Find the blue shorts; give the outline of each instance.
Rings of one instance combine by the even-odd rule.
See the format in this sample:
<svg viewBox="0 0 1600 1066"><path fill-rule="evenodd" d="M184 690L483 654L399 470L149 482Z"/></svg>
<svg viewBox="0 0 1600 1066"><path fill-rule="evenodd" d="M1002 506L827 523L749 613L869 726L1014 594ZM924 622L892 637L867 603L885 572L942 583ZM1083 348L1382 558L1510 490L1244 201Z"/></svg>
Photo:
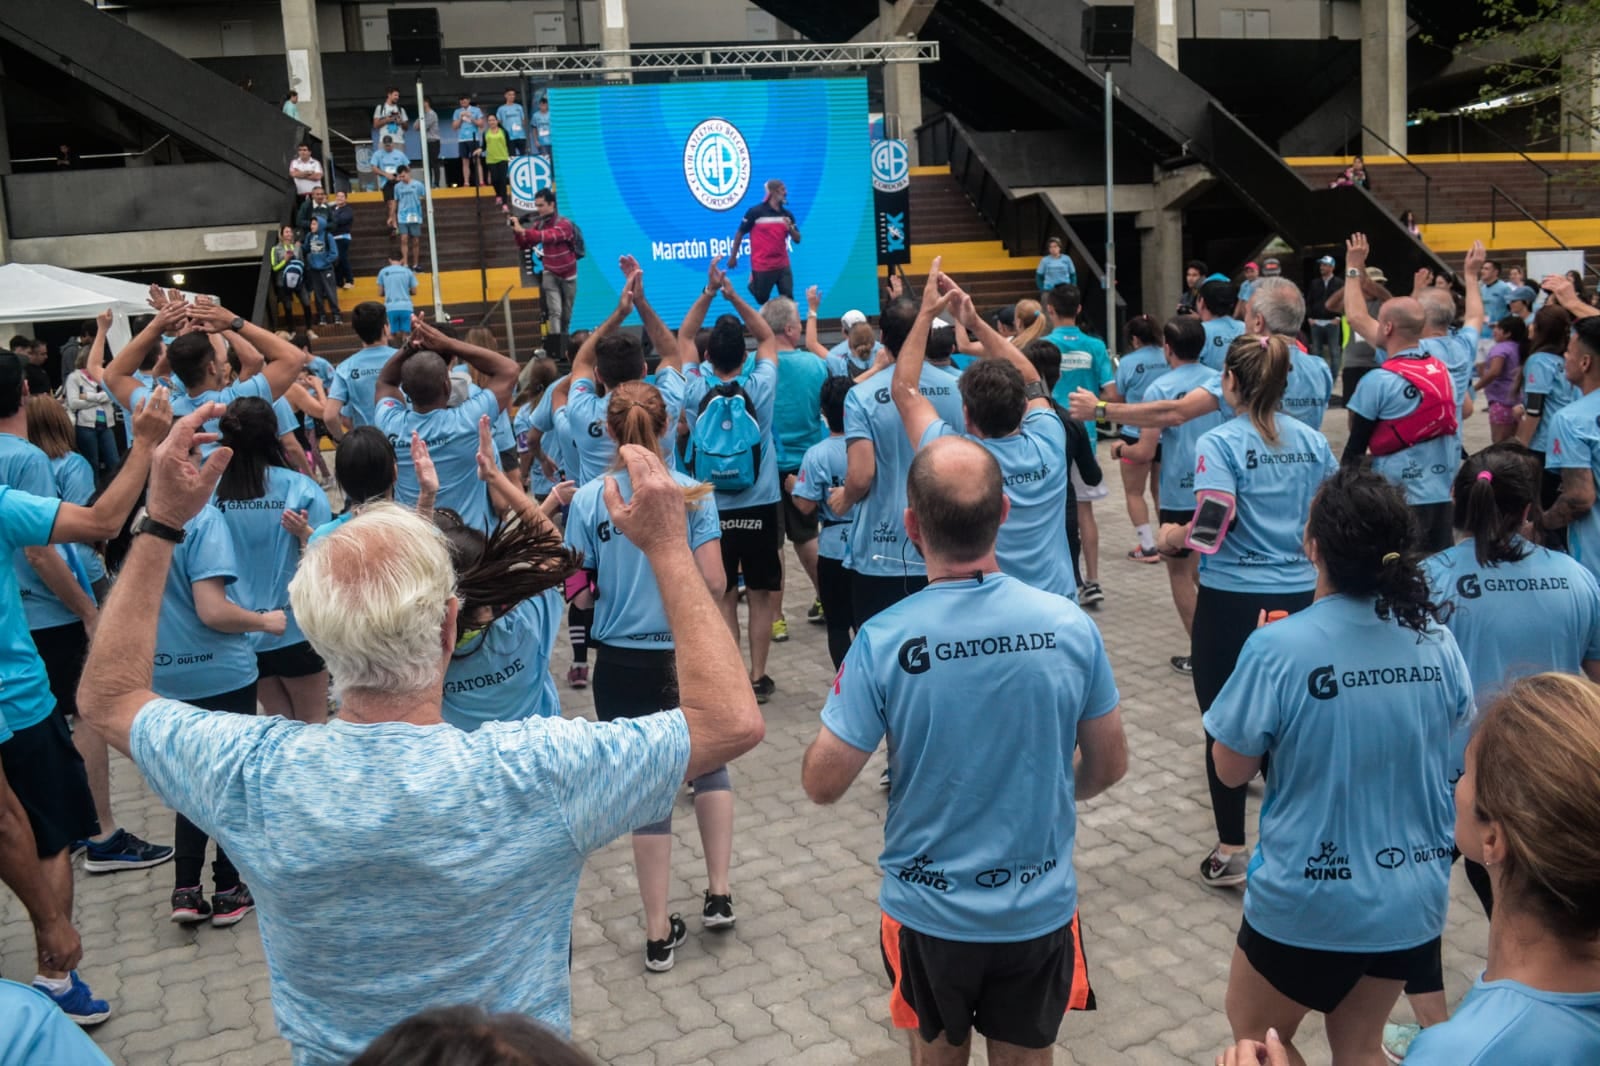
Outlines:
<svg viewBox="0 0 1600 1066"><path fill-rule="evenodd" d="M407 308L405 309L390 309L387 313L389 329L391 333L409 333L411 329L411 321L414 309Z"/></svg>
<svg viewBox="0 0 1600 1066"><path fill-rule="evenodd" d="M420 237L422 230L422 224L417 222L408 223L400 221L397 225L399 235L411 237Z"/></svg>

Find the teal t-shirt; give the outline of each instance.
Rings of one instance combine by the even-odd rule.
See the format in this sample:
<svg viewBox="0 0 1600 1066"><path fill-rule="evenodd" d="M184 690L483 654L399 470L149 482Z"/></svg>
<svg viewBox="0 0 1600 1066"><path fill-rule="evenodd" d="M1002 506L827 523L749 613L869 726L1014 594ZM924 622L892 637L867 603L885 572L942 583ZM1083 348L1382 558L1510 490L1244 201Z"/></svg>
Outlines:
<svg viewBox="0 0 1600 1066"><path fill-rule="evenodd" d="M807 449L821 440L828 433L821 416L820 391L829 376L827 364L809 351L791 350L779 352L778 380L774 410L774 435L779 473L797 471Z"/></svg>
<svg viewBox="0 0 1600 1066"><path fill-rule="evenodd" d="M1600 487L1600 390L1577 398L1557 414L1553 424L1545 465L1548 470L1587 469ZM1593 574L1600 576L1600 511L1592 508L1569 525L1568 546L1572 556Z"/></svg>
<svg viewBox="0 0 1600 1066"><path fill-rule="evenodd" d="M30 634L20 592L17 570L13 567L0 567L0 714L11 733L31 727L48 717L55 705L45 668ZM43 546L49 542L61 501L52 495L39 496L0 483L0 547L20 555L24 546Z"/></svg>
<svg viewBox="0 0 1600 1066"><path fill-rule="evenodd" d="M1405 1058L1407 1066L1500 1066L1514 1062L1543 1066L1591 1066L1600 1060L1600 993L1548 993L1511 980L1485 981L1481 976L1447 1022L1424 1029L1413 1042Z"/></svg>
<svg viewBox="0 0 1600 1066"><path fill-rule="evenodd" d="M1055 329L1044 337L1062 352L1061 375L1053 391L1055 401L1063 407L1070 407L1070 395L1075 389L1082 387L1098 395L1103 386L1115 382L1115 372L1105 345L1102 341L1085 333L1076 326L1062 326Z"/></svg>

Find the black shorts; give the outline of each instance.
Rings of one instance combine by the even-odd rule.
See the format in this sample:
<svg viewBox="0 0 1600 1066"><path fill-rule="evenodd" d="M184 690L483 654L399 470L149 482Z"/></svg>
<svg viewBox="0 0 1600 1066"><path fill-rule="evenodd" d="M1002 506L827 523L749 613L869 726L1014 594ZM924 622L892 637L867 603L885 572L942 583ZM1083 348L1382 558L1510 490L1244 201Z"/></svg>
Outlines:
<svg viewBox="0 0 1600 1066"><path fill-rule="evenodd" d="M880 949L891 984L890 1015L895 1028L917 1030L924 1041L932 1042L942 1034L951 1044L965 1044L974 1028L986 1038L1036 1050L1055 1043L1063 1016L1069 1010L1094 1010L1096 1001L1089 985L1078 918L1046 935L1022 942L979 943L944 940L907 928L884 913L880 927Z"/></svg>
<svg viewBox="0 0 1600 1066"><path fill-rule="evenodd" d="M855 628L859 631L874 615L927 586L926 574L895 576L863 575L847 569L851 584L851 596Z"/></svg>
<svg viewBox="0 0 1600 1066"><path fill-rule="evenodd" d="M1252 928L1247 920L1242 920L1236 943L1250 964L1281 994L1310 1009L1326 1014L1334 1010L1364 976L1403 982L1428 966L1440 955L1440 937L1414 947L1390 952L1341 952L1293 947L1270 939Z"/></svg>
<svg viewBox="0 0 1600 1066"><path fill-rule="evenodd" d="M596 718L602 722L640 717L679 707L675 651L618 647L591 641L596 655L596 665L591 685Z"/></svg>
<svg viewBox="0 0 1600 1066"><path fill-rule="evenodd" d="M59 854L75 841L97 836L100 830L84 764L73 744L66 717L57 709L39 723L15 732L10 739L0 744L0 763L9 785L27 816L34 835L38 858L45 859Z"/></svg>
<svg viewBox="0 0 1600 1066"><path fill-rule="evenodd" d="M782 549L783 543L783 521L780 501L762 506L720 511L721 547L727 590L735 589L737 575L742 572L747 590L778 591L783 587Z"/></svg>
<svg viewBox="0 0 1600 1066"><path fill-rule="evenodd" d="M382 184L381 191L382 201L389 202L393 201L395 196L394 189L395 181L389 181Z"/></svg>
<svg viewBox="0 0 1600 1066"><path fill-rule="evenodd" d="M797 545L815 540L819 534L819 520L817 511L813 510L809 515L801 511L794 505L792 496L786 488L781 488L781 502L785 534L791 542ZM790 472L780 472L780 486L784 485L784 481Z"/></svg>
<svg viewBox="0 0 1600 1066"><path fill-rule="evenodd" d="M61 713L69 717L77 716L76 693L89 643L86 630L81 621L75 621L69 624L29 631L33 642L45 667L51 692Z"/></svg>
<svg viewBox="0 0 1600 1066"><path fill-rule="evenodd" d="M786 266L772 270L752 270L749 286L749 290L759 303L765 303L769 298L775 287L779 294L787 298L793 299L793 286L792 271L790 267Z"/></svg>
<svg viewBox="0 0 1600 1066"><path fill-rule="evenodd" d="M1194 509L1183 510L1160 508L1158 513L1159 523L1163 525L1173 524L1186 525L1193 519Z"/></svg>
<svg viewBox="0 0 1600 1066"><path fill-rule="evenodd" d="M259 677L297 678L316 674L325 670L325 663L306 640L295 644L272 650L257 653L256 658Z"/></svg>

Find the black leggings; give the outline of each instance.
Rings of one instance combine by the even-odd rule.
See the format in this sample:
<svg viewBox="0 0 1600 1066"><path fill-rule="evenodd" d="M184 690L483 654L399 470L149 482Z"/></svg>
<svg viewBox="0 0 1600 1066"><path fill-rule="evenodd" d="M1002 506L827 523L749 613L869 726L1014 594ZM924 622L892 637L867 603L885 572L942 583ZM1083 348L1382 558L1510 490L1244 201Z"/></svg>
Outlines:
<svg viewBox="0 0 1600 1066"><path fill-rule="evenodd" d="M1080 530L1076 507L1075 494L1071 491L1069 482L1069 490L1066 506L1066 533L1073 571L1075 589L1081 588L1084 582L1081 571L1080 556L1082 551Z"/></svg>
<svg viewBox="0 0 1600 1066"><path fill-rule="evenodd" d="M851 573L845 569L842 561L819 556L817 562L818 596L821 601L826 624L829 653L835 669L840 666L852 642L851 629L853 618Z"/></svg>
<svg viewBox="0 0 1600 1066"><path fill-rule="evenodd" d="M177 813L174 838L175 862L175 889L200 886L208 835L181 813ZM256 682L252 681L249 685L233 691L208 697L182 701L194 706L213 711L252 715L257 711ZM215 860L212 865L213 881L217 892L228 891L238 886L241 878L219 844L215 850Z"/></svg>
<svg viewBox="0 0 1600 1066"><path fill-rule="evenodd" d="M1260 612L1279 610L1294 613L1307 607L1313 600L1314 590L1263 593L1222 591L1201 584L1199 588L1191 644L1194 689L1201 713L1208 710L1234 670L1244 643L1258 626ZM1213 751L1215 740L1206 735L1206 769L1218 839L1225 846L1244 847L1247 786L1232 788L1221 782L1216 774Z"/></svg>
<svg viewBox="0 0 1600 1066"><path fill-rule="evenodd" d="M498 199L504 201L508 199L508 177L509 161L504 161L488 164L489 178Z"/></svg>
<svg viewBox="0 0 1600 1066"><path fill-rule="evenodd" d="M1562 477L1559 470L1548 469L1545 465L1545 453L1535 452L1541 468L1540 497L1540 510L1547 510L1554 505L1561 492ZM1567 527L1554 530L1542 531L1541 536L1544 545L1555 550L1566 551L1568 544Z"/></svg>

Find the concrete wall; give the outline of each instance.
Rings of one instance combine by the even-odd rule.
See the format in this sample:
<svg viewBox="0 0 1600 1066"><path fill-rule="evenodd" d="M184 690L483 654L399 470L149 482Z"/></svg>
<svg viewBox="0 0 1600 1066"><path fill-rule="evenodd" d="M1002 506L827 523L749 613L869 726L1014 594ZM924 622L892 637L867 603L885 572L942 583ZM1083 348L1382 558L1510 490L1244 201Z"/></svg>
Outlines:
<svg viewBox="0 0 1600 1066"><path fill-rule="evenodd" d="M284 39L280 9L277 3L221 3L205 7L185 6L163 9L131 8L117 13L131 26L183 56L194 58L280 53L284 52ZM318 8L318 24L321 49L327 52L346 51L344 29L339 4L325 4Z"/></svg>
<svg viewBox="0 0 1600 1066"><path fill-rule="evenodd" d="M1360 34L1359 0L1175 0L1179 38L1240 36L1236 29L1240 22L1250 26L1253 22L1247 18L1225 19L1224 12L1245 12L1264 13L1268 36L1277 39L1358 38Z"/></svg>

